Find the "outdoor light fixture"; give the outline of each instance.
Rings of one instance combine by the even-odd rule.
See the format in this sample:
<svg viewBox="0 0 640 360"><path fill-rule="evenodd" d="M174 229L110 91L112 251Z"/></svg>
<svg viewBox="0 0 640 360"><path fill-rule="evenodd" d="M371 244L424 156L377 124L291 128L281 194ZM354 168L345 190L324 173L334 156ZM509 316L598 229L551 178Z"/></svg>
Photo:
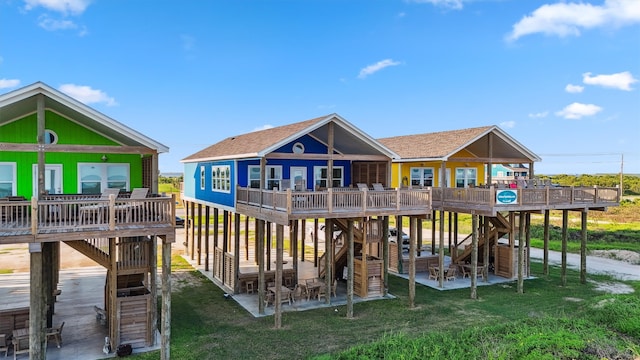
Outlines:
<svg viewBox="0 0 640 360"><path fill-rule="evenodd" d="M107 156L105 155L104 154L101 158L102 161L105 162L108 160Z"/></svg>

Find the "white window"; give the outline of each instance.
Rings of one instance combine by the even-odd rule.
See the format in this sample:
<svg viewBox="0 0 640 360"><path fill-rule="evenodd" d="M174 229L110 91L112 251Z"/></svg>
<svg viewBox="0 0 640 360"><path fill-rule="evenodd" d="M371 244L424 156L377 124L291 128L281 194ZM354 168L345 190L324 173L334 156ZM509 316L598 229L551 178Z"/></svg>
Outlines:
<svg viewBox="0 0 640 360"><path fill-rule="evenodd" d="M315 188L327 188L328 168L324 166L315 166L314 169L314 182ZM344 182L343 179L343 166L333 166L332 187L342 187Z"/></svg>
<svg viewBox="0 0 640 360"><path fill-rule="evenodd" d="M456 168L455 173L455 180L457 188L462 188L470 186L477 186L477 168Z"/></svg>
<svg viewBox="0 0 640 360"><path fill-rule="evenodd" d="M266 189L272 189L276 188L280 190L285 190L281 189L282 173L282 166L266 166Z"/></svg>
<svg viewBox="0 0 640 360"><path fill-rule="evenodd" d="M203 190L205 189L205 168L206 167L202 166L200 168L200 189Z"/></svg>
<svg viewBox="0 0 640 360"><path fill-rule="evenodd" d="M260 187L260 181L261 177L260 170L260 166L259 166L251 165L253 166L248 166L248 185L250 188L254 188L259 189Z"/></svg>
<svg viewBox="0 0 640 360"><path fill-rule="evenodd" d="M213 166L211 172L212 187L212 191L230 193L230 165L223 165L221 166Z"/></svg>
<svg viewBox="0 0 640 360"><path fill-rule="evenodd" d="M6 163L0 163L0 198L16 195L16 164L14 163L4 162Z"/></svg>
<svg viewBox="0 0 640 360"><path fill-rule="evenodd" d="M79 163L78 166L79 181L78 192L84 194L98 194L102 193L104 189L111 188L117 188L126 191L130 188L130 173L129 164L113 164L91 163Z"/></svg>
<svg viewBox="0 0 640 360"><path fill-rule="evenodd" d="M411 177L411 186L415 187L428 186L433 186L434 169L429 167L430 168L416 167L412 167L410 171Z"/></svg>

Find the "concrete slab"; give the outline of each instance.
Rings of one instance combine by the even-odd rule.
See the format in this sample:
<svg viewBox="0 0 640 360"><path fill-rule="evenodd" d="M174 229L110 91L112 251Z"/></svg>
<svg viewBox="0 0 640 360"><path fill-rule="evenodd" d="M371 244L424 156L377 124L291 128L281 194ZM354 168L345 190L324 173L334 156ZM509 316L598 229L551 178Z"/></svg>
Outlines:
<svg viewBox="0 0 640 360"><path fill-rule="evenodd" d="M54 340L48 343L46 354L47 360L75 360L102 359L115 357L114 353L107 355L103 353L104 338L108 335L106 326L101 325L96 319L96 313L93 306L104 307L104 289L106 269L96 266L61 270L59 289L63 291L57 299L53 321L53 326L58 326L63 322L65 323L62 334L62 343L61 348L57 348ZM6 309L25 306L29 306L29 273L0 274L0 309ZM157 350L159 346L148 348L136 349L135 353ZM22 354L16 358L20 359L29 359L28 354Z"/></svg>

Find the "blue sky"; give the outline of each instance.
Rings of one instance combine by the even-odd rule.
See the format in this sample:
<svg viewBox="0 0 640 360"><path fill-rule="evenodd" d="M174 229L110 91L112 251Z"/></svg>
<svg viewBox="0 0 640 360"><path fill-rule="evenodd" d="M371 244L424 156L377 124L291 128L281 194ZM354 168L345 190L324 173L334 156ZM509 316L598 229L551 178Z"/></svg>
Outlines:
<svg viewBox="0 0 640 360"><path fill-rule="evenodd" d="M229 136L312 118L336 112L375 138L492 125L497 125L544 159L534 167L537 174L619 172L624 158L624 173L640 173L640 0L299 0L281 1L259 0L173 1L155 0L0 0L0 94L40 80L74 97L105 114L170 147L171 153L160 155L161 172L182 171L181 159Z"/></svg>

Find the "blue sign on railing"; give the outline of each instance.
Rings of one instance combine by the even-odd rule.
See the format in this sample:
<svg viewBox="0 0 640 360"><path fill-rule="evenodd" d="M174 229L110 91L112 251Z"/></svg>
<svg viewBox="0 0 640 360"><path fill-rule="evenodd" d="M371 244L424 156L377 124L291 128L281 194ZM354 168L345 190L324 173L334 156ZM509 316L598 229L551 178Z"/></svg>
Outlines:
<svg viewBox="0 0 640 360"><path fill-rule="evenodd" d="M515 190L508 189L506 190L497 190L496 195L496 204L513 204L517 203L518 199L517 198L517 191Z"/></svg>

